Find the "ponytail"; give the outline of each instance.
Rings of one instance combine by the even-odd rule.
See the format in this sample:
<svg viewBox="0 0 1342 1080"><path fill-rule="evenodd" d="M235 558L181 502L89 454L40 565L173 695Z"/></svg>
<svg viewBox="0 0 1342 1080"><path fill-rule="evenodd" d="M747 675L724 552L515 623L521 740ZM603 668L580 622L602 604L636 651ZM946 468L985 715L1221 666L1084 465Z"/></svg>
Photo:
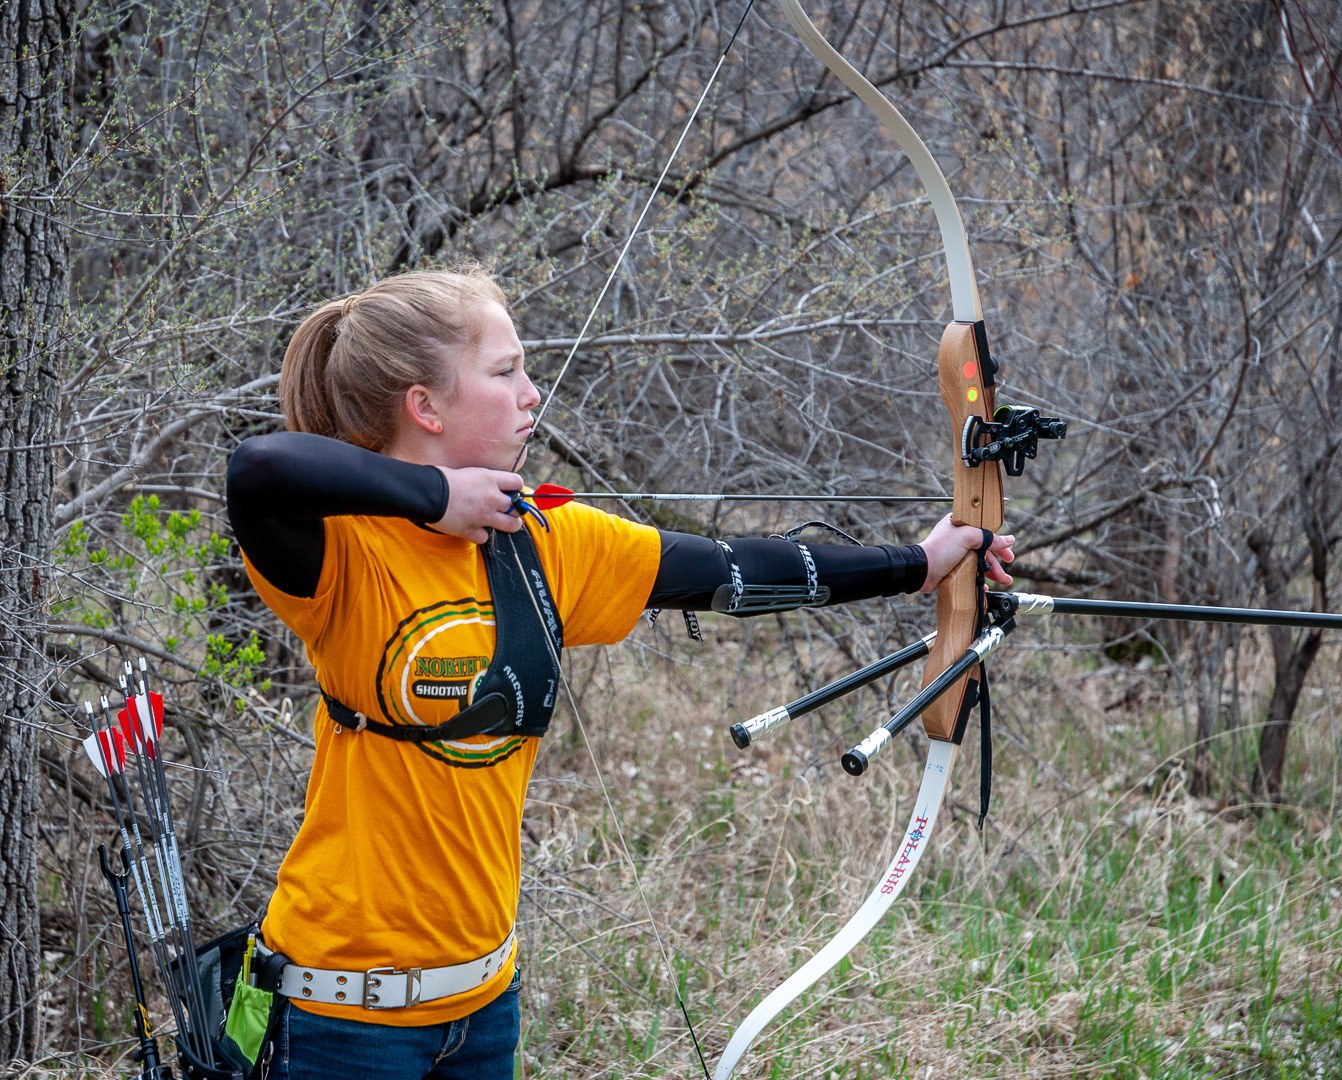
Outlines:
<svg viewBox="0 0 1342 1080"><path fill-rule="evenodd" d="M331 301L324 304L304 320L291 339L284 356L280 387L281 407L288 429L342 439L327 387L326 374L342 317L342 304L338 301Z"/></svg>
<svg viewBox="0 0 1342 1080"><path fill-rule="evenodd" d="M348 298L325 302L304 320L292 337L284 357L280 386L281 407L289 429L328 436L381 452L394 438L404 392L417 383L449 394L454 391L457 364L477 346L484 321L483 307L492 303L507 309L506 297L487 269L473 263L453 271L417 271L390 278Z"/></svg>

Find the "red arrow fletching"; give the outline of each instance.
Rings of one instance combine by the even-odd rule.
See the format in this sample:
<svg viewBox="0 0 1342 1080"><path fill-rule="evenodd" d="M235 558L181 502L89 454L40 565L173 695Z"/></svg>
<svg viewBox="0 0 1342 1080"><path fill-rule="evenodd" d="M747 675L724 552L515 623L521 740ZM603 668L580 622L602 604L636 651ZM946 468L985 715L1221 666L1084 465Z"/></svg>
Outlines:
<svg viewBox="0 0 1342 1080"><path fill-rule="evenodd" d="M129 706L118 712L117 717L126 742L132 748L137 748L142 744L147 744L152 748L161 735L164 712L162 695L152 691L149 696L154 719L154 730L149 733L149 738L145 739L140 719L141 707L137 706L133 711ZM136 695L134 700L137 704L142 695Z"/></svg>
<svg viewBox="0 0 1342 1080"><path fill-rule="evenodd" d="M125 763L125 745L120 731L109 729L91 734L82 741L86 753L101 775L107 777L109 769L116 774L123 771Z"/></svg>
<svg viewBox="0 0 1342 1080"><path fill-rule="evenodd" d="M542 483L531 492L524 496L540 509L547 509L563 505L573 500L574 494L573 490L549 483Z"/></svg>

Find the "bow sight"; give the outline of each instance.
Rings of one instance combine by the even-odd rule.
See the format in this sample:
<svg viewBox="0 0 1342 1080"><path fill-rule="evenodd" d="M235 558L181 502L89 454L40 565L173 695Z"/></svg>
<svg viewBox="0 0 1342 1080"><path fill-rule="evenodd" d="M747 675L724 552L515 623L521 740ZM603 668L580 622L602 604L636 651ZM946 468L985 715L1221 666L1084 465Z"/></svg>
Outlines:
<svg viewBox="0 0 1342 1080"><path fill-rule="evenodd" d="M1000 461L1008 476L1021 476L1025 460L1036 458L1038 439L1065 439L1067 424L1062 418L1042 416L1037 408L1004 405L995 409L991 423L976 415L971 415L965 423L961 441L961 453L966 466L975 467L987 461Z"/></svg>

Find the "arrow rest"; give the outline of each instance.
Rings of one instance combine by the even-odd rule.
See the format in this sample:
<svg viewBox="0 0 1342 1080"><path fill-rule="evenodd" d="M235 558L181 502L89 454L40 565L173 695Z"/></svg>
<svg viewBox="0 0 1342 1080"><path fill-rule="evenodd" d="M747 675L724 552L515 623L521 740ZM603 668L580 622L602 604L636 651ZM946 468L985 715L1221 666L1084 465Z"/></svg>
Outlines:
<svg viewBox="0 0 1342 1080"><path fill-rule="evenodd" d="M966 419L961 438L961 456L967 466L974 468L987 461L1001 462L1008 476L1022 476L1025 461L1037 457L1038 439L1065 439L1067 424L1062 418L1042 416L1037 408L1003 405L995 409L992 423L975 414Z"/></svg>

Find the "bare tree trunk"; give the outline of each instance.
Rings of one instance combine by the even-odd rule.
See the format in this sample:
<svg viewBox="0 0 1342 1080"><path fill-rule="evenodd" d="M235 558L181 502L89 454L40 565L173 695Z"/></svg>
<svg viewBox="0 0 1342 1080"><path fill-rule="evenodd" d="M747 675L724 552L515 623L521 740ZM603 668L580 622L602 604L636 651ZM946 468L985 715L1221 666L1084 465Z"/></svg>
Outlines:
<svg viewBox="0 0 1342 1080"><path fill-rule="evenodd" d="M6 164L0 196L0 426L0 468L4 477L0 521L0 716L0 1061L36 1057L38 1046L39 923L36 826L39 790L37 738L46 667L43 658L46 582L52 531L50 511L53 476L53 442L62 351L61 326L67 303L67 237L53 201L66 166L65 95L68 91L74 16L72 0L14 0L0 6L0 160Z"/></svg>
<svg viewBox="0 0 1342 1080"><path fill-rule="evenodd" d="M1306 678L1322 642L1322 634L1318 631L1309 631L1300 650L1282 649L1277 664L1277 676L1259 743L1258 761L1252 777L1251 789L1256 797L1260 796L1274 803L1280 802L1287 743L1294 715ZM1270 631L1273 638L1289 639L1289 631L1277 626ZM1274 654L1279 652L1274 639Z"/></svg>
<svg viewBox="0 0 1342 1080"><path fill-rule="evenodd" d="M1321 630L1309 630L1297 642L1288 628L1269 628L1276 678L1259 744L1258 761L1252 777L1251 790L1276 804L1280 799L1286 749L1292 721L1308 675L1321 649L1323 637ZM1269 605L1280 606L1286 594L1287 576L1261 531L1255 530L1247 539L1259 562L1258 573L1265 586L1265 596ZM1328 538L1307 520L1306 527L1310 541L1315 610L1327 610ZM1329 462L1337 453L1337 441L1332 439L1323 455ZM1320 471L1327 474L1326 464Z"/></svg>
<svg viewBox="0 0 1342 1080"><path fill-rule="evenodd" d="M1211 754L1212 741L1221 727L1223 687L1226 677L1227 639L1220 627L1210 625L1192 628L1181 637L1187 653L1196 670L1196 740L1191 752L1189 792L1196 797L1207 798L1213 795L1214 789Z"/></svg>

